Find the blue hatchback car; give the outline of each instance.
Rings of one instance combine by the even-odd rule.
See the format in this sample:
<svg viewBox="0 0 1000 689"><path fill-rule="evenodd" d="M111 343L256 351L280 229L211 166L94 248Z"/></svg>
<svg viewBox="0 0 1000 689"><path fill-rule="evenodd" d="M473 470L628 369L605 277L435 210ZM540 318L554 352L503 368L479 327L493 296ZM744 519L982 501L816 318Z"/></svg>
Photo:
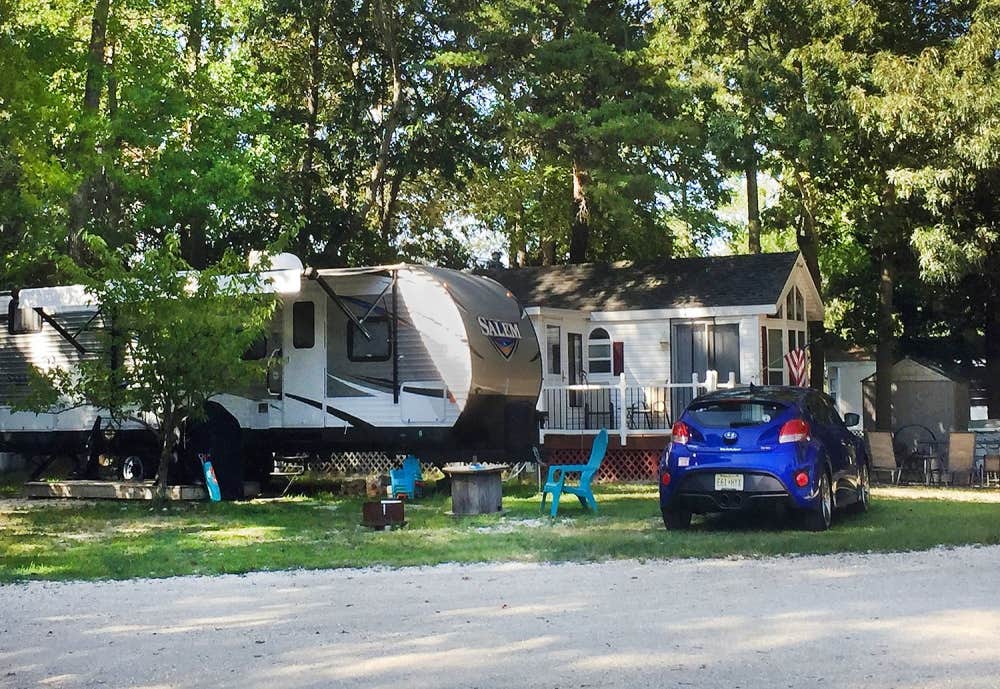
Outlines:
<svg viewBox="0 0 1000 689"><path fill-rule="evenodd" d="M690 526L692 514L754 510L760 508L791 508L802 514L807 528L818 531L829 529L834 510L850 506L859 511L867 510L870 499L870 462L863 441L847 428L860 422L856 413L842 419L829 396L808 388L768 386L752 387L709 393L693 400L672 428L672 437L659 462L660 505L666 529L682 529Z"/></svg>

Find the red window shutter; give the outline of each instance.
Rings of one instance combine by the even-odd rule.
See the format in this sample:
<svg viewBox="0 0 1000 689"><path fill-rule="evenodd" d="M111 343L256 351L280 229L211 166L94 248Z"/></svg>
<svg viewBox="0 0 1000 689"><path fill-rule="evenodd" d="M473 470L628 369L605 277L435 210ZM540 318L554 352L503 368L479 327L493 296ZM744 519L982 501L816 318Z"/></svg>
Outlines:
<svg viewBox="0 0 1000 689"><path fill-rule="evenodd" d="M624 372L624 342L612 342L612 357L613 361L612 368L614 376L618 376Z"/></svg>

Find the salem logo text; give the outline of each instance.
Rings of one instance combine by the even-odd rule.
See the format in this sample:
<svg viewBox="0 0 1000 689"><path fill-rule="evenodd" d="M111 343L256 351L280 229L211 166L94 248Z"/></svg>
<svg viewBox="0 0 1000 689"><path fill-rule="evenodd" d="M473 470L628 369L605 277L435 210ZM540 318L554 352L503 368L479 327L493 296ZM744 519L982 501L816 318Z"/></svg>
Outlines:
<svg viewBox="0 0 1000 689"><path fill-rule="evenodd" d="M498 351L505 359L509 359L516 350L521 337L519 325L515 323L500 321L479 316L477 320L482 332L491 342Z"/></svg>

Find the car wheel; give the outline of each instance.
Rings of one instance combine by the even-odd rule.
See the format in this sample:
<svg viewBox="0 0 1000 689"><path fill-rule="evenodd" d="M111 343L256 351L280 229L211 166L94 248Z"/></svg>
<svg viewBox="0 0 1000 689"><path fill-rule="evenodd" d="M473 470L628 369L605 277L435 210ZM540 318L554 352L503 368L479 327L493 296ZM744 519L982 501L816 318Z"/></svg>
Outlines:
<svg viewBox="0 0 1000 689"><path fill-rule="evenodd" d="M134 455L130 455L123 459L120 466L119 473L121 480L132 482L140 482L144 480L146 476L145 466L141 457Z"/></svg>
<svg viewBox="0 0 1000 689"><path fill-rule="evenodd" d="M851 507L852 511L859 513L865 512L869 509L871 497L870 488L870 475L867 463L863 463L859 471L857 498L856 502Z"/></svg>
<svg viewBox="0 0 1000 689"><path fill-rule="evenodd" d="M680 509L669 509L661 508L664 525L667 530L681 530L686 529L690 526L692 519L692 514L690 510Z"/></svg>
<svg viewBox="0 0 1000 689"><path fill-rule="evenodd" d="M828 530L832 522L833 504L833 498L831 485L829 476L825 471L821 476L819 486L819 499L815 508L807 512L805 516L805 525L808 530L817 532Z"/></svg>

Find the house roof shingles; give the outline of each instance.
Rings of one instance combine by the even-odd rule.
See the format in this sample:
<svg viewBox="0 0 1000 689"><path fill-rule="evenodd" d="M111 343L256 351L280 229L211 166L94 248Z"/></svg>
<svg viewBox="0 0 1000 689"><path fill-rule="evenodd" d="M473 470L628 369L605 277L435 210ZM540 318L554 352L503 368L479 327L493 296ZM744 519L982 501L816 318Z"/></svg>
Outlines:
<svg viewBox="0 0 1000 689"><path fill-rule="evenodd" d="M525 307L533 306L586 311L609 311L763 305L777 303L798 256L797 252L767 254L669 259L645 263L586 264L534 267L488 272L486 274L508 288Z"/></svg>

